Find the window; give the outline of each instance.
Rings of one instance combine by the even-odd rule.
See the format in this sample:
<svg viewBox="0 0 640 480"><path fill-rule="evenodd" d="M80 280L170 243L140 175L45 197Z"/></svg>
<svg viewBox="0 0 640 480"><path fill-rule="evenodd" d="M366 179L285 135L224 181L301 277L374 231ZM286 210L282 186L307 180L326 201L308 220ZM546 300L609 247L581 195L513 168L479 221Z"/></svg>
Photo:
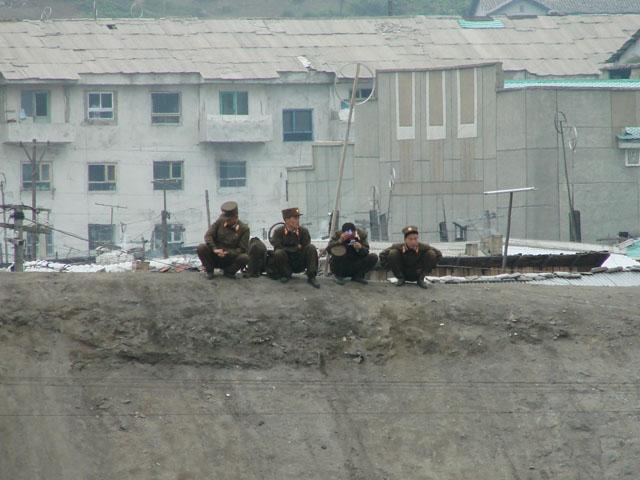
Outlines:
<svg viewBox="0 0 640 480"><path fill-rule="evenodd" d="M26 240L25 245L25 257L28 258L34 259L39 257L41 247L40 244L40 240L42 237L38 235L36 240L36 255L32 255L32 241L33 235L37 235L31 232L27 232ZM53 234L51 233L49 234L44 234L45 240L45 253L46 257L54 256L53 241Z"/></svg>
<svg viewBox="0 0 640 480"><path fill-rule="evenodd" d="M99 119L114 120L114 111L113 92L88 92L88 104L87 119Z"/></svg>
<svg viewBox="0 0 640 480"><path fill-rule="evenodd" d="M45 123L49 122L49 91L37 91L27 90L21 92L21 119L33 118L34 122L39 123Z"/></svg>
<svg viewBox="0 0 640 480"><path fill-rule="evenodd" d="M232 162L224 161L220 163L219 171L220 187L241 187L246 186L246 162Z"/></svg>
<svg viewBox="0 0 640 480"><path fill-rule="evenodd" d="M91 250L95 250L99 246L107 246L109 247L114 245L113 241L115 229L114 225L110 224L88 224L89 248Z"/></svg>
<svg viewBox="0 0 640 480"><path fill-rule="evenodd" d="M183 232L186 230L182 224L167 224L167 245L170 247L181 247L183 244ZM155 249L162 249L162 235L163 233L161 224L156 224L153 233L153 244Z"/></svg>
<svg viewBox="0 0 640 480"><path fill-rule="evenodd" d="M359 88L356 92L355 101L357 102L365 100L370 96L372 92L372 88ZM348 109L350 104L353 89L349 89L349 95L347 99L341 101L341 109Z"/></svg>
<svg viewBox="0 0 640 480"><path fill-rule="evenodd" d="M475 68L458 69L458 80L457 84L458 88L458 138L477 138L477 76Z"/></svg>
<svg viewBox="0 0 640 480"><path fill-rule="evenodd" d="M180 93L152 93L152 124L179 124L181 117Z"/></svg>
<svg viewBox="0 0 640 480"><path fill-rule="evenodd" d="M99 191L116 190L116 177L115 172L116 166L113 164L90 164L88 167L89 191Z"/></svg>
<svg viewBox="0 0 640 480"><path fill-rule="evenodd" d="M181 190L183 187L183 162L175 162L162 161L153 163L153 172L154 186L154 190Z"/></svg>
<svg viewBox="0 0 640 480"><path fill-rule="evenodd" d="M625 154L625 166L631 167L632 166L636 167L640 167L640 149L633 148L631 149L626 149Z"/></svg>
<svg viewBox="0 0 640 480"><path fill-rule="evenodd" d="M221 115L248 115L248 92L244 91L232 91L230 92L220 92L220 111Z"/></svg>
<svg viewBox="0 0 640 480"><path fill-rule="evenodd" d="M416 97L415 92L415 77L414 72L397 72L395 76L396 84L396 136L397 140L411 140L415 139L415 110L414 106Z"/></svg>
<svg viewBox="0 0 640 480"><path fill-rule="evenodd" d="M51 190L51 163L47 162L41 162L36 168L36 190ZM31 163L22 163L22 186L23 190L31 190L32 186L32 167Z"/></svg>
<svg viewBox="0 0 640 480"><path fill-rule="evenodd" d="M283 141L309 141L313 140L312 113L312 109L300 109L296 110L283 110Z"/></svg>

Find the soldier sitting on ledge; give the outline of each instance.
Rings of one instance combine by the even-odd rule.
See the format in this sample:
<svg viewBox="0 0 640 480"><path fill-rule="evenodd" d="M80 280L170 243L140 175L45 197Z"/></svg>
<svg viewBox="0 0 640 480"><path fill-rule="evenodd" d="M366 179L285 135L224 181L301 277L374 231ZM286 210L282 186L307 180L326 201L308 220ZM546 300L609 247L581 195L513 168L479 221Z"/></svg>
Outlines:
<svg viewBox="0 0 640 480"><path fill-rule="evenodd" d="M197 253L204 267L207 279L212 279L214 275L214 268L222 268L226 278L235 278L235 274L246 265L249 259L247 254L250 231L249 226L238 220L238 206L236 202L230 201L222 204L221 209L222 213L219 217L210 227L204 236L205 242L197 246Z"/></svg>
<svg viewBox="0 0 640 480"><path fill-rule="evenodd" d="M383 267L388 270L390 269L397 280L396 286L400 287L404 285L406 281L416 281L419 286L423 288L428 288L428 282L425 277L439 262L442 257L442 252L426 243L419 242L418 228L415 226L408 226L402 229L404 236L404 242L391 245L380 254L380 260Z"/></svg>
<svg viewBox="0 0 640 480"><path fill-rule="evenodd" d="M367 272L374 268L377 262L377 255L369 252L369 245L366 231L358 228L352 223L347 222L342 226L341 230L335 232L328 244L327 249L331 255L330 264L330 269L334 276L334 281L339 285L345 285L344 277L351 277L351 280L358 283L367 284L367 280L364 277Z"/></svg>
<svg viewBox="0 0 640 480"><path fill-rule="evenodd" d="M311 242L310 232L305 228L301 226L299 221L301 214L298 208L289 208L281 211L285 225L279 226L274 230L271 241L274 248L273 259L274 268L282 283L287 283L294 273L306 272L308 283L315 288L321 288L316 278L318 267L318 256L316 247Z"/></svg>

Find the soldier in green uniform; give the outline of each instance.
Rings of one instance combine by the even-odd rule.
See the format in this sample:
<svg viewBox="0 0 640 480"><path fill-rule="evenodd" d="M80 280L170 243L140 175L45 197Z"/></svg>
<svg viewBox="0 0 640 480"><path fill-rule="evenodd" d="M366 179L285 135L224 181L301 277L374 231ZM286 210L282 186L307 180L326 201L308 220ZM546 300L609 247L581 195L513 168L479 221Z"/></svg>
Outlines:
<svg viewBox="0 0 640 480"><path fill-rule="evenodd" d="M311 242L311 238L308 230L300 225L300 212L298 208L289 208L281 211L285 225L277 227L272 234L271 243L274 248L273 257L273 264L277 275L282 283L287 283L291 277L292 273L306 272L308 283L315 288L321 288L316 278L318 267L318 256L316 247Z"/></svg>
<svg viewBox="0 0 640 480"><path fill-rule="evenodd" d="M438 264L442 257L442 252L426 243L419 242L418 228L415 226L408 226L402 229L405 239L403 243L397 243L392 245L380 253L380 260L383 267L392 271L397 280L396 286L400 287L405 284L405 281L416 281L419 286L423 288L428 288L428 283L424 277Z"/></svg>
<svg viewBox="0 0 640 480"><path fill-rule="evenodd" d="M345 284L344 277L351 277L351 280L358 283L367 284L367 280L364 277L367 272L374 268L377 262L377 255L369 252L369 245L366 231L356 227L353 223L347 222L342 226L341 230L335 232L329 242L327 248L328 252L331 254L330 265L330 269L334 276L334 281L341 286Z"/></svg>
<svg viewBox="0 0 640 480"><path fill-rule="evenodd" d="M235 278L235 274L246 265L249 259L247 254L250 231L249 226L238 220L238 206L236 202L230 201L222 204L221 209L222 213L210 227L204 237L205 243L200 244L197 248L197 253L205 269L207 279L212 279L215 267L222 269L226 278Z"/></svg>

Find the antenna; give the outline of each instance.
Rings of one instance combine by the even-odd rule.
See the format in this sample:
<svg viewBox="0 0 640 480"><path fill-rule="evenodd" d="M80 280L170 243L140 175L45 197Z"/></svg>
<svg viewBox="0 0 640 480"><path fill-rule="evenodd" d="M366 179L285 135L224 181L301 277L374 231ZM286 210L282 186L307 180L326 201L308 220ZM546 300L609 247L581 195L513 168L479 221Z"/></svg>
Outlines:
<svg viewBox="0 0 640 480"><path fill-rule="evenodd" d="M43 21L47 19L51 16L52 12L52 8L50 6L46 6L41 13L41 21Z"/></svg>
<svg viewBox="0 0 640 480"><path fill-rule="evenodd" d="M142 18L144 13L144 1L146 0L134 0L130 8L130 13L133 18L135 15L135 10L138 9L140 10L140 14L139 14L138 18Z"/></svg>

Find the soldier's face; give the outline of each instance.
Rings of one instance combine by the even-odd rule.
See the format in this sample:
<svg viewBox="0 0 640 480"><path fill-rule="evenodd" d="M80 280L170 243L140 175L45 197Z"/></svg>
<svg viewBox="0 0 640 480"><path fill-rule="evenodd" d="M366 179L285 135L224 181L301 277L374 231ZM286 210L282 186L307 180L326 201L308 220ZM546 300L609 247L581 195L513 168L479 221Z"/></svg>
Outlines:
<svg viewBox="0 0 640 480"><path fill-rule="evenodd" d="M418 245L419 241L419 237L417 233L410 233L412 234L408 234L405 238L405 243L409 249L415 249Z"/></svg>
<svg viewBox="0 0 640 480"><path fill-rule="evenodd" d="M286 225L289 230L294 230L298 228L299 227L299 223L300 217L298 216L291 216L284 220Z"/></svg>
<svg viewBox="0 0 640 480"><path fill-rule="evenodd" d="M227 220L228 225L235 225L237 222L239 217L237 215L228 219Z"/></svg>

